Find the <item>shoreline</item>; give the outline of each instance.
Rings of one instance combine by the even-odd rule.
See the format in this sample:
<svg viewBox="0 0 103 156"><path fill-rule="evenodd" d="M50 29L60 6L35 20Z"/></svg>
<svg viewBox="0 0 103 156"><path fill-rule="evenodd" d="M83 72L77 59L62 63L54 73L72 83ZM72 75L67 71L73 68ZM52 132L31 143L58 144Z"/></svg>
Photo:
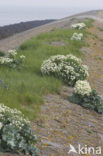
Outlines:
<svg viewBox="0 0 103 156"><path fill-rule="evenodd" d="M1 40L14 35L15 34L23 32L30 29L35 28L39 26L47 24L55 21L55 19L48 19L46 20L37 20L25 22L23 22L12 24L7 25L3 26L0 26L0 40Z"/></svg>
<svg viewBox="0 0 103 156"><path fill-rule="evenodd" d="M18 24L24 23L35 22L46 21L50 20L51 22L53 20L54 21L58 19L51 19L47 18L49 19L45 19L41 20L43 19L38 20L40 19L36 20L30 20L17 22L9 24L1 25L0 28L2 28L8 26L12 26Z"/></svg>

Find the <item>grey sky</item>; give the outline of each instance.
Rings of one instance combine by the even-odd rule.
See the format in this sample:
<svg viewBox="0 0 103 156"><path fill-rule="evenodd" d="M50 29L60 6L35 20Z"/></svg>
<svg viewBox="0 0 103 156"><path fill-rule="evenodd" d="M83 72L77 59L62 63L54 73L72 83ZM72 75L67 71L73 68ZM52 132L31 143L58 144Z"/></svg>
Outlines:
<svg viewBox="0 0 103 156"><path fill-rule="evenodd" d="M88 11L90 10L103 9L103 0L0 0L0 26L17 23L23 21L27 21L45 19L57 19L65 17L82 12Z"/></svg>
<svg viewBox="0 0 103 156"><path fill-rule="evenodd" d="M99 8L103 8L103 0L1 0L0 3L0 5L10 5L25 6L36 6L47 7L45 6L58 7L56 6L60 7L64 6L69 7L86 7Z"/></svg>

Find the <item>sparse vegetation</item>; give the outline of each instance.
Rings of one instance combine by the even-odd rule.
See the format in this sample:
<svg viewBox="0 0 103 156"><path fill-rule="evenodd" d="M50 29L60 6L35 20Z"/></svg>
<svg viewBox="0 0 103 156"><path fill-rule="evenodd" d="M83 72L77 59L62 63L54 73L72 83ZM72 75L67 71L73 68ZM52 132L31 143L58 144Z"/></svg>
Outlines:
<svg viewBox="0 0 103 156"><path fill-rule="evenodd" d="M69 20L73 21L77 19L76 18L74 17Z"/></svg>
<svg viewBox="0 0 103 156"><path fill-rule="evenodd" d="M85 22L86 26L89 28L93 27L93 24L94 20L90 18L86 18L87 20L87 22Z"/></svg>
<svg viewBox="0 0 103 156"><path fill-rule="evenodd" d="M99 31L103 32L103 28L99 27L98 26Z"/></svg>
<svg viewBox="0 0 103 156"><path fill-rule="evenodd" d="M103 58L99 56L95 56L94 59L102 61L103 59Z"/></svg>
<svg viewBox="0 0 103 156"><path fill-rule="evenodd" d="M103 39L100 39L101 42L103 42Z"/></svg>

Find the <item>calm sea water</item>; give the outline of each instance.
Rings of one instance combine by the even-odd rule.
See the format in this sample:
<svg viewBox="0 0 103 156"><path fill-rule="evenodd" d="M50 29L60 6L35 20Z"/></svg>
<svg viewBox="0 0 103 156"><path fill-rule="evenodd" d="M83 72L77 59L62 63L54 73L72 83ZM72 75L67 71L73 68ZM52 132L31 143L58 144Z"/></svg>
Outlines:
<svg viewBox="0 0 103 156"><path fill-rule="evenodd" d="M90 10L90 8L72 8L68 7L66 8L60 7L62 8L54 7L55 8L51 7L47 8L43 7L42 8L38 7L8 7L3 6L1 7L0 8L0 26L1 26L17 23L24 21L38 20L45 19L57 19L72 15L77 13L85 11Z"/></svg>

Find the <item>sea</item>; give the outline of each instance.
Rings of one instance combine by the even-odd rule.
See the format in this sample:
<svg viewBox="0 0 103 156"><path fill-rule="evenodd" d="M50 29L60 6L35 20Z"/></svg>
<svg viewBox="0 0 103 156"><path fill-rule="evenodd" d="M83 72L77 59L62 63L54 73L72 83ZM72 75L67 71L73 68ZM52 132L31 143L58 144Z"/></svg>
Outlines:
<svg viewBox="0 0 103 156"><path fill-rule="evenodd" d="M3 26L17 23L22 22L30 21L34 20L38 20L53 19L58 19L62 18L75 14L87 11L92 10L92 8L82 8L76 7L78 8L68 7L70 6L66 7L38 7L40 6L36 7L30 7L16 6L18 7L10 6L0 6L0 26Z"/></svg>

